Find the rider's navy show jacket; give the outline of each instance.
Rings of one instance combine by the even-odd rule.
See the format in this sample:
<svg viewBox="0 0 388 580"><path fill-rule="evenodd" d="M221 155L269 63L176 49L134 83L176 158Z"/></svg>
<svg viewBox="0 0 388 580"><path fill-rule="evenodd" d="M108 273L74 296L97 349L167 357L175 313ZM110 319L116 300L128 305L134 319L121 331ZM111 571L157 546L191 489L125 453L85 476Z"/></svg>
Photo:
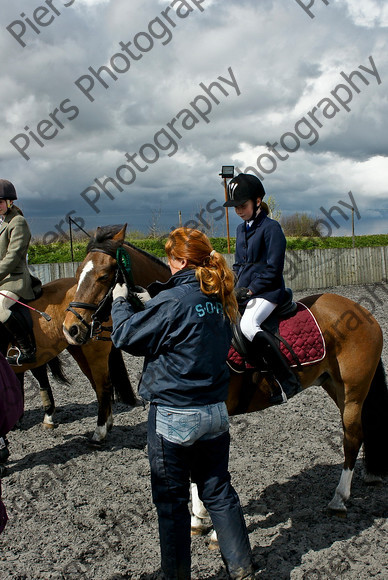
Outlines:
<svg viewBox="0 0 388 580"><path fill-rule="evenodd" d="M245 287L250 289L255 297L261 297L276 304L282 304L285 286L283 276L283 271L285 256L286 240L280 224L276 221L269 218L262 210L248 229L245 221L237 226L236 239L235 263L233 267L236 277L236 287Z"/></svg>
<svg viewBox="0 0 388 580"><path fill-rule="evenodd" d="M129 302L121 297L113 301L112 312L113 327L112 340L114 346L134 355L145 357L143 372L138 393L146 400L160 404L184 407L192 405L204 405L225 401L227 397L229 374L226 360L231 340L231 331L229 321L224 314L221 302L214 296L208 296L201 292L194 270L185 269L176 273L165 283L155 282L149 289L154 298L147 302L143 311L135 313Z"/></svg>

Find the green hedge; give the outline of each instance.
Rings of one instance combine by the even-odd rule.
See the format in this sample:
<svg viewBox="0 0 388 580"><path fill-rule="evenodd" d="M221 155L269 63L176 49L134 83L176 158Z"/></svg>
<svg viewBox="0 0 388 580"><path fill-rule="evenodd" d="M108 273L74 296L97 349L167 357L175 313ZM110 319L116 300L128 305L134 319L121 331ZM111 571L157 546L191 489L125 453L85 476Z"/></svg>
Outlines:
<svg viewBox="0 0 388 580"><path fill-rule="evenodd" d="M31 264L50 263L71 262L71 256L70 242L57 242L50 244L31 244L28 257ZM348 237L332 237L312 238L310 237L298 238L291 237L287 238L287 248L291 250L302 250L320 248L324 249L331 248L352 248L352 239L349 235ZM153 239L129 239L127 240L134 245L156 256L160 257L165 256L164 245L167 238ZM379 235L355 236L355 246L360 247L383 246L388 245L388 235L381 234ZM86 252L87 241L78 241L73 243L73 249L74 261L80 262L84 259ZM213 247L220 253L227 253L227 238L210 238ZM235 250L235 238L230 238L230 248L232 254Z"/></svg>

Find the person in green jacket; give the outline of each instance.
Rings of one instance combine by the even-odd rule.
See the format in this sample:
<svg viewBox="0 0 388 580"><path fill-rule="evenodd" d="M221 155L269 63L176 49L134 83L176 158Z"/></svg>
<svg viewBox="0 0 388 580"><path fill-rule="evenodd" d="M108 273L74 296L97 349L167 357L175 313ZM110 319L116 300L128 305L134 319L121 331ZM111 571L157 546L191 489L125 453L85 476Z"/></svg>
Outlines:
<svg viewBox="0 0 388 580"><path fill-rule="evenodd" d="M0 178L0 310L0 321L12 336L16 344L17 348L13 350L15 354L6 357L10 365L21 365L27 363L34 363L36 359L36 346L33 334L24 318L17 316L11 307L15 304L14 300L31 300L36 297L32 287L32 280L27 264L27 254L31 236L30 229L20 209L13 204L17 197L15 187L10 181Z"/></svg>

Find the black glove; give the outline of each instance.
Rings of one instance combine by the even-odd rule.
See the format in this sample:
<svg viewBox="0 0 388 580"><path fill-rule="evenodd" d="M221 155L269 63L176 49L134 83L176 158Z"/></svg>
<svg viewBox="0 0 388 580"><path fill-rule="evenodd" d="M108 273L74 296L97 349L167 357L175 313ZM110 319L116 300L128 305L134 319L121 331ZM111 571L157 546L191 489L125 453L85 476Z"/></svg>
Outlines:
<svg viewBox="0 0 388 580"><path fill-rule="evenodd" d="M234 290L236 298L238 302L243 302L249 299L251 295L247 293L250 292L248 288L244 287L239 287Z"/></svg>

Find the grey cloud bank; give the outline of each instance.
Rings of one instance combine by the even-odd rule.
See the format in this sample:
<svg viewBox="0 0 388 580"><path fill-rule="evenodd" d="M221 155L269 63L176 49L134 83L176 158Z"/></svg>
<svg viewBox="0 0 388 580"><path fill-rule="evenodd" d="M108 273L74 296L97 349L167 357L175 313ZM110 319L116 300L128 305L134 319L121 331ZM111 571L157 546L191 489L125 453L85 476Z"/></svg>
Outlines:
<svg viewBox="0 0 388 580"><path fill-rule="evenodd" d="M274 197L283 215L304 211L316 218L320 208L335 206L345 191L352 191L363 219L356 222L356 234L388 232L388 135L384 128L388 113L385 86L388 67L387 17L378 3L356 3L352 0L332 0L327 5L321 0L303 0L305 11L300 3L277 0L237 1L203 0L199 8L192 2L78 0L65 8L65 0L53 0L50 4L62 14L57 15L44 0L20 0L2 6L0 47L4 56L0 73L1 99L0 174L16 184L20 203L35 235L53 231L51 238L68 229L66 215L83 221L87 230L108 223L129 222L131 228L147 231L153 210L161 208L160 228L169 229L181 210L184 223L196 215L209 199L223 200L224 190L218 176L222 164L253 168L264 177L267 194ZM183 113L173 126L183 138L179 138L166 124L185 106L198 120L193 130L182 127ZM218 90L219 107L199 85L209 86L211 80L216 81L230 94L228 99ZM99 190L98 213L79 194L90 186ZM130 186L119 181L115 170L127 164L137 175ZM5 28L18 19L27 26L20 43ZM213 110L206 115L206 101L197 100L209 124L188 104L201 94L210 101ZM218 75L231 81L227 68L231 68L241 93L236 99L234 88L218 80ZM123 191L110 182L105 185L115 201L94 181L108 178L114 179ZM51 13L36 12L35 17L45 22L56 16L47 26L37 26L33 16L39 5ZM128 182L133 177L130 169L118 173ZM231 233L238 222L233 213L230 217ZM217 235L224 235L223 222L219 219ZM41 31L38 35L26 21L27 17ZM278 166L273 172L271 157L259 157L264 153L271 156ZM89 189L87 195L92 203L97 192ZM370 84L351 73L357 70ZM332 234L343 234L348 226ZM133 161L125 158L137 154ZM21 23L13 29L21 31Z"/></svg>
<svg viewBox="0 0 388 580"><path fill-rule="evenodd" d="M201 12L205 11L202 5L205 0L191 0L192 6L184 0L173 0L170 5L157 16L150 21L147 28L148 32L139 32L134 36L133 41L119 42L121 52L114 53L109 62L109 66L102 65L97 69L90 66L88 69L91 74L83 74L73 83L90 102L94 102L95 98L92 94L97 80L104 89L109 89L110 85L107 80L117 81L120 75L128 72L131 66L131 59L135 62L141 60L144 54L152 50L155 45L155 40L159 40L164 47L172 40L172 29L177 26L177 22L172 19L172 13L179 19L186 19L196 8ZM9 141L25 160L30 161L29 149L31 145L37 144L40 148L44 148L47 141L54 140L65 127L66 121L72 121L78 117L81 110L66 97L52 112L48 113L48 117L38 122L35 130L26 125L23 133L19 133ZM47 14L48 8L40 7L34 11L34 15L39 11L44 10ZM54 9L51 0L47 0L47 4ZM53 21L49 20L47 25ZM133 45L133 49L128 48Z"/></svg>
<svg viewBox="0 0 388 580"><path fill-rule="evenodd" d="M160 157L160 152L165 152L170 157L174 156L178 150L178 140L182 139L184 131L190 131L202 120L210 124L209 116L213 108L213 103L220 105L220 98L230 96L224 85L231 87L236 91L236 95L240 96L240 89L230 66L228 70L230 79L218 76L216 81L211 82L207 87L202 81L199 85L204 92L195 97L189 104L189 108L183 108L167 123L165 127L156 132L153 138L153 143L146 143L141 146L138 153L132 154L126 153L125 158L128 163L119 166L116 170L115 175L116 179L110 177L94 180L96 185L87 187L80 195L96 213L100 213L97 203L100 198L101 192L105 193L111 200L116 199L107 186L109 184L119 192L124 191L123 185L128 186L133 184L137 177L137 172L143 173L148 170L149 165L156 163ZM140 157L142 165L135 158ZM93 197L89 197L92 191Z"/></svg>
<svg viewBox="0 0 388 580"><path fill-rule="evenodd" d="M261 180L265 180L264 175L272 174L277 169L278 161L284 161L289 159L289 153L295 153L300 148L301 140L305 140L310 147L319 141L319 132L316 127L323 128L325 120L332 120L342 109L349 113L351 109L349 105L353 100L353 92L360 95L362 87L369 86L368 75L374 77L378 86L382 82L372 56L368 60L372 68L362 65L358 67L364 74L357 70L353 70L350 74L340 73L347 84L339 83L330 92L331 97L324 97L299 120L295 123L294 132L288 131L282 134L278 142L271 143L267 141L266 145L270 153L263 153L258 156L256 162L257 167L249 166L244 169L244 173L255 173ZM280 144L284 151L280 152L275 148ZM236 167L237 174L243 171Z"/></svg>

